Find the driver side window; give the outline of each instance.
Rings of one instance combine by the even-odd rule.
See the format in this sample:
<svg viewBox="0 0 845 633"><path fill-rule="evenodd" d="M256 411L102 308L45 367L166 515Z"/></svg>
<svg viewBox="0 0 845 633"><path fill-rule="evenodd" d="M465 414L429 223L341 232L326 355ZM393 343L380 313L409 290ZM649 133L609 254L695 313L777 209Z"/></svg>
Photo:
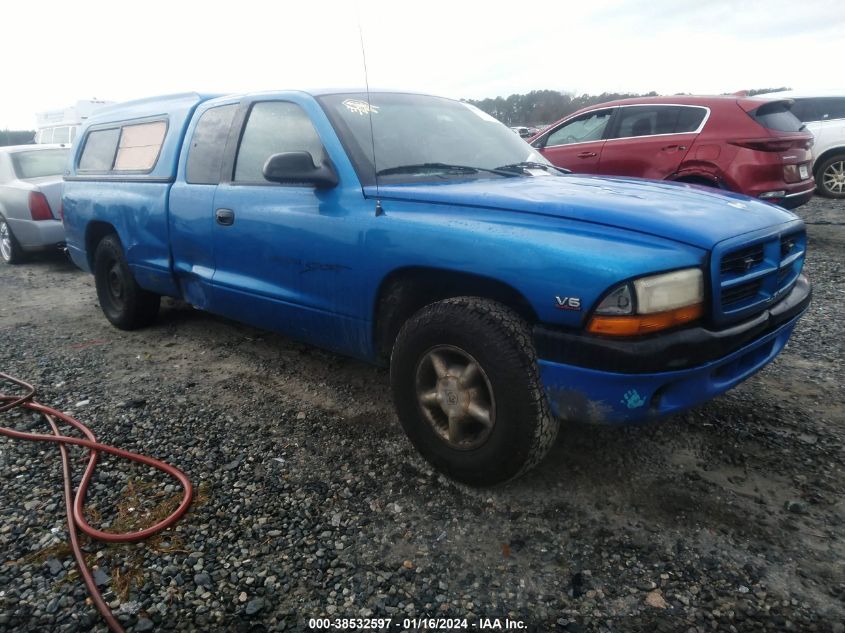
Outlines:
<svg viewBox="0 0 845 633"><path fill-rule="evenodd" d="M294 103L281 101L256 102L251 109L241 140L236 160L234 181L239 182L267 182L263 175L263 165L269 157L278 153L301 151L309 151L317 167L324 161L324 150L320 139L309 117L304 110Z"/></svg>
<svg viewBox="0 0 845 633"><path fill-rule="evenodd" d="M613 112L611 108L587 113L566 123L548 136L545 145L546 147L601 140Z"/></svg>

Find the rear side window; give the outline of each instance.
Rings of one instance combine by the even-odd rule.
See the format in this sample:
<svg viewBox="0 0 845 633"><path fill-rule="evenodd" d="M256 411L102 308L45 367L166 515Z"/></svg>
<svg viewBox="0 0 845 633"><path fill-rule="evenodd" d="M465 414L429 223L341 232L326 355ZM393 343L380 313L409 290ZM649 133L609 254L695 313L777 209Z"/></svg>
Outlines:
<svg viewBox="0 0 845 633"><path fill-rule="evenodd" d="M47 128L41 130L39 134L39 143L46 144L52 143L53 136L54 132L54 128Z"/></svg>
<svg viewBox="0 0 845 633"><path fill-rule="evenodd" d="M798 132L803 128L803 124L790 110L790 103L781 101L765 104L747 113L758 123L768 129L787 132Z"/></svg>
<svg viewBox="0 0 845 633"><path fill-rule="evenodd" d="M821 112L820 112L818 100L814 99L801 99L795 101L790 110L801 122L810 122L822 120Z"/></svg>
<svg viewBox="0 0 845 633"><path fill-rule="evenodd" d="M79 171L95 172L101 172L110 170L113 164L120 132L119 127L110 129L93 131L88 134L83 148L78 167Z"/></svg>
<svg viewBox="0 0 845 633"><path fill-rule="evenodd" d="M219 180L225 146L237 105L232 104L209 109L201 116L194 130L188 157L186 171L186 181L191 184L217 184Z"/></svg>
<svg viewBox="0 0 845 633"><path fill-rule="evenodd" d="M845 98L824 98L819 100L821 103L821 107L823 120L834 119L841 119L845 118Z"/></svg>
<svg viewBox="0 0 845 633"><path fill-rule="evenodd" d="M54 128L52 142L55 143L62 143L66 144L70 142L70 127L65 126L61 127Z"/></svg>
<svg viewBox="0 0 845 633"><path fill-rule="evenodd" d="M324 151L320 139L309 117L298 105L288 102L257 102L252 108L240 142L235 169L235 181L244 182L266 182L263 176L263 166L267 159L274 154L297 151L308 151L318 167L324 160Z"/></svg>
<svg viewBox="0 0 845 633"><path fill-rule="evenodd" d="M165 121L155 121L155 122L123 126L114 163L114 171L150 171L156 163L167 128Z"/></svg>
<svg viewBox="0 0 845 633"><path fill-rule="evenodd" d="M13 165L18 178L24 179L59 175L63 173L69 150L60 148L39 150L23 151L11 154Z"/></svg>
<svg viewBox="0 0 845 633"><path fill-rule="evenodd" d="M700 107L690 107L682 106L680 109L676 126L675 133L690 133L695 132L699 128L707 113L707 109Z"/></svg>
<svg viewBox="0 0 845 633"><path fill-rule="evenodd" d="M102 130L94 130L87 134L78 166L79 172L147 172L153 169L157 161L167 128L166 121L156 121L152 122L134 124Z"/></svg>
<svg viewBox="0 0 845 633"><path fill-rule="evenodd" d="M675 132L680 111L678 106L629 106L620 108L617 126L617 132L612 136L619 138L637 137L661 134L671 134Z"/></svg>

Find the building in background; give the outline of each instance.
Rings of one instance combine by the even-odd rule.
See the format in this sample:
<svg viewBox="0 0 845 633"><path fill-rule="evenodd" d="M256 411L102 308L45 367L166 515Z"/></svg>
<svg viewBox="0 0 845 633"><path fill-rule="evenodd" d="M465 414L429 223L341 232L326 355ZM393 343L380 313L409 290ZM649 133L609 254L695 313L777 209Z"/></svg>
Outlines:
<svg viewBox="0 0 845 633"><path fill-rule="evenodd" d="M93 99L77 101L75 105L65 108L36 113L37 128L35 138L35 143L72 143L81 124L98 109L115 102Z"/></svg>

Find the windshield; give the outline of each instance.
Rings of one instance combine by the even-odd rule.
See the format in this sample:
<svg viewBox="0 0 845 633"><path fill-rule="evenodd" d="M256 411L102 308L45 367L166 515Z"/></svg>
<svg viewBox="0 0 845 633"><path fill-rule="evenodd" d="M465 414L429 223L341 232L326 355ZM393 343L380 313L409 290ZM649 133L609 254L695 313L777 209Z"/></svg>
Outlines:
<svg viewBox="0 0 845 633"><path fill-rule="evenodd" d="M498 168L530 162L534 168L550 165L541 155L502 123L471 105L449 99L422 95L390 93L371 93L369 104L366 93L347 93L322 96L318 99L338 134L363 184L372 186L376 169L379 173L379 182L416 182L435 179L498 178L526 174L523 170L507 172ZM374 144L376 165L372 164ZM370 123L372 113L372 136Z"/></svg>
<svg viewBox="0 0 845 633"><path fill-rule="evenodd" d="M56 148L15 152L11 154L18 179L26 179L57 175L62 175L69 150L65 148Z"/></svg>

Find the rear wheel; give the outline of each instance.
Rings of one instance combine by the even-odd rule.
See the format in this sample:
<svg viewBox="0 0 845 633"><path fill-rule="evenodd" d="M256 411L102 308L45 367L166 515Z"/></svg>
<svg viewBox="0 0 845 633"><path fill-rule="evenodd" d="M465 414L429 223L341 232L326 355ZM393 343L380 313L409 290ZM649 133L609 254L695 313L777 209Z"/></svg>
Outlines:
<svg viewBox="0 0 845 633"><path fill-rule="evenodd" d="M825 160L819 167L816 173L816 182L819 193L827 197L836 198L845 198L845 155L838 155Z"/></svg>
<svg viewBox="0 0 845 633"><path fill-rule="evenodd" d="M473 485L492 485L516 477L540 462L555 441L559 423L551 414L542 389L529 327L514 311L494 301L473 297L459 297L438 302L423 308L404 325L397 338L391 358L391 385L400 421L409 438L422 455L438 469L457 480Z"/></svg>
<svg viewBox="0 0 845 633"><path fill-rule="evenodd" d="M16 240L6 219L0 216L0 257L6 264L18 264L23 260L24 254L20 246Z"/></svg>
<svg viewBox="0 0 845 633"><path fill-rule="evenodd" d="M96 290L101 307L108 320L118 328L126 330L136 329L151 324L155 319L159 310L160 296L145 290L138 285L126 261L120 241L116 235L108 235L101 240L96 248L94 269Z"/></svg>

